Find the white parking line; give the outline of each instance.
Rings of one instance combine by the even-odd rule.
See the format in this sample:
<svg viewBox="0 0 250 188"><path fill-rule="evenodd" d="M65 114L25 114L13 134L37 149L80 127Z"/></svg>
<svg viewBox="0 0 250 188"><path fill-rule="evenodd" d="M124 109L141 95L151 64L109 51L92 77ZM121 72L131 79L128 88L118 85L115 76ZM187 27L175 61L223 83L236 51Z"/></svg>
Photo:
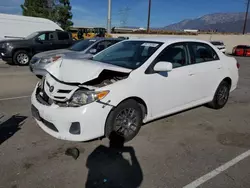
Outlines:
<svg viewBox="0 0 250 188"><path fill-rule="evenodd" d="M195 188L199 186L209 180L218 175L229 168L246 158L250 156L250 150L248 150L230 161L224 164L212 171L206 174L198 179L183 187L184 188Z"/></svg>
<svg viewBox="0 0 250 188"><path fill-rule="evenodd" d="M32 96L19 96L19 97L5 98L0 99L0 101L10 100L14 100L19 99L31 97Z"/></svg>

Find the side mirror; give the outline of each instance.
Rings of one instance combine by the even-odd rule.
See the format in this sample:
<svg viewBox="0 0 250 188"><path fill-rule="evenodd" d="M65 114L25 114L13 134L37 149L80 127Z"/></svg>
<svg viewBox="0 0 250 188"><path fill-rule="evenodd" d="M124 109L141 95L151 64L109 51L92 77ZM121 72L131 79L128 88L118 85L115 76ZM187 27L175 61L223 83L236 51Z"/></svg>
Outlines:
<svg viewBox="0 0 250 188"><path fill-rule="evenodd" d="M41 39L37 38L34 40L38 43L42 43Z"/></svg>
<svg viewBox="0 0 250 188"><path fill-rule="evenodd" d="M95 49L90 49L90 53L93 54L94 54L98 51Z"/></svg>
<svg viewBox="0 0 250 188"><path fill-rule="evenodd" d="M161 61L157 63L156 64L154 67L154 71L157 72L168 72L172 71L173 67L172 63L163 61Z"/></svg>

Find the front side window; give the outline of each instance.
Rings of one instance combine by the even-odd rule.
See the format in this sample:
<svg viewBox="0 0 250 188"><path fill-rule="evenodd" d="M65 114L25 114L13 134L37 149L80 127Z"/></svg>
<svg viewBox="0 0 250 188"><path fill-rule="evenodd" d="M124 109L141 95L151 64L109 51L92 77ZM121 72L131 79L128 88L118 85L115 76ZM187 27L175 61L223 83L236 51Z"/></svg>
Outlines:
<svg viewBox="0 0 250 188"><path fill-rule="evenodd" d="M219 58L217 54L213 48L207 44L203 43L190 43L189 46L190 51L192 55L191 54L191 58L192 64L194 64L206 62L212 61L219 60Z"/></svg>
<svg viewBox="0 0 250 188"><path fill-rule="evenodd" d="M173 44L165 48L160 55L156 58L156 62L163 61L169 62L173 64L173 68L176 68L184 66L189 64L187 53L187 49L185 44L183 43L176 43L178 44Z"/></svg>
<svg viewBox="0 0 250 188"><path fill-rule="evenodd" d="M86 39L87 40L82 40L76 43L69 48L70 50L75 51L82 51L86 49L91 45L96 42L96 40Z"/></svg>
<svg viewBox="0 0 250 188"><path fill-rule="evenodd" d="M93 58L94 61L97 61L109 64L120 66L126 68L132 69L136 69L139 67L148 60L148 59L162 44L161 42L145 41L123 41L107 48L98 54L94 57Z"/></svg>
<svg viewBox="0 0 250 188"><path fill-rule="evenodd" d="M37 36L38 40L44 41L53 40L54 38L53 37L53 33L44 33L39 35L38 34L38 38Z"/></svg>
<svg viewBox="0 0 250 188"><path fill-rule="evenodd" d="M46 34L45 33L40 35L39 34L38 39L42 41L46 40Z"/></svg>

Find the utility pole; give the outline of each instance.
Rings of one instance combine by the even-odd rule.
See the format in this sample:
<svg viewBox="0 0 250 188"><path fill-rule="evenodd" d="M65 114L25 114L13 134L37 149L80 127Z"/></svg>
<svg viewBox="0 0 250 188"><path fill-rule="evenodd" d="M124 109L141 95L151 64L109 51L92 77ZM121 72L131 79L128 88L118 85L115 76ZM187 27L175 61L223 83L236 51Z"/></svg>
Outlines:
<svg viewBox="0 0 250 188"><path fill-rule="evenodd" d="M147 33L149 33L150 29L150 21L151 7L151 0L149 0L148 13L148 18L147 29Z"/></svg>
<svg viewBox="0 0 250 188"><path fill-rule="evenodd" d="M247 7L246 11L244 24L243 31L243 36L245 34L246 30L247 23L248 15L249 8L250 0L247 0Z"/></svg>
<svg viewBox="0 0 250 188"><path fill-rule="evenodd" d="M110 35L111 31L111 6L112 2L111 1L113 0L108 0L108 9L107 24L107 31Z"/></svg>

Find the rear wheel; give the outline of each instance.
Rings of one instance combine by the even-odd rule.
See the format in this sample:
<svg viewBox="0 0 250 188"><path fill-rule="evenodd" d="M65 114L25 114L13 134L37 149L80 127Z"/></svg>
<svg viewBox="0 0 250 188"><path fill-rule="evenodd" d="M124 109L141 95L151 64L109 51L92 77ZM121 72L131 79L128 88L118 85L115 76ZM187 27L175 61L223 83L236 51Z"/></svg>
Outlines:
<svg viewBox="0 0 250 188"><path fill-rule="evenodd" d="M16 52L15 53L13 57L13 62L14 60L15 64L22 65L28 65L30 60L29 56L27 51L23 50L19 50Z"/></svg>
<svg viewBox="0 0 250 188"><path fill-rule="evenodd" d="M218 87L215 94L212 102L208 103L208 106L214 109L220 109L224 107L228 100L230 91L230 84L228 82L224 81L222 81Z"/></svg>
<svg viewBox="0 0 250 188"><path fill-rule="evenodd" d="M143 114L142 110L139 104L135 101L130 99L123 102L116 107L109 115L106 122L105 133L107 137L111 139L110 137L112 133L118 135L123 138L124 142L126 142L132 140L138 133L140 129L142 124Z"/></svg>

